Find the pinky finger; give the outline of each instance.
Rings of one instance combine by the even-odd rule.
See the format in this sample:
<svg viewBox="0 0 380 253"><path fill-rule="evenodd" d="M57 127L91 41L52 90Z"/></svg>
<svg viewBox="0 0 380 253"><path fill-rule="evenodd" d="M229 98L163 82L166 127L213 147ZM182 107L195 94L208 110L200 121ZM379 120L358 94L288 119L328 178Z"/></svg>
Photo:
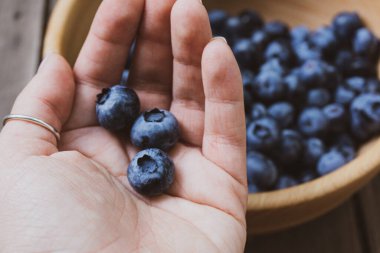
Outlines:
<svg viewBox="0 0 380 253"><path fill-rule="evenodd" d="M243 94L241 75L237 63L231 50L223 38L218 38L211 41L206 47L203 53L202 64L202 76L204 84L204 91L206 99L205 106L205 128L203 142L203 154L210 160L222 168L235 179L242 184L246 185L246 154L245 121Z"/></svg>

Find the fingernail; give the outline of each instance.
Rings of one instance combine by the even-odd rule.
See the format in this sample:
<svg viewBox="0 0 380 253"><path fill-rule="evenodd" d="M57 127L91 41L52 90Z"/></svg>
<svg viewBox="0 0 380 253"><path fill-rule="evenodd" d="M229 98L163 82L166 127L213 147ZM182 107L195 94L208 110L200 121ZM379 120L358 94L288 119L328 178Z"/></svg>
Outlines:
<svg viewBox="0 0 380 253"><path fill-rule="evenodd" d="M45 56L40 65L38 69L38 71L39 71L45 68L50 59L54 53L49 53L46 55Z"/></svg>
<svg viewBox="0 0 380 253"><path fill-rule="evenodd" d="M228 44L227 40L225 40L227 39L221 36L216 36L214 37L213 37L211 41L218 40L222 41L227 44Z"/></svg>

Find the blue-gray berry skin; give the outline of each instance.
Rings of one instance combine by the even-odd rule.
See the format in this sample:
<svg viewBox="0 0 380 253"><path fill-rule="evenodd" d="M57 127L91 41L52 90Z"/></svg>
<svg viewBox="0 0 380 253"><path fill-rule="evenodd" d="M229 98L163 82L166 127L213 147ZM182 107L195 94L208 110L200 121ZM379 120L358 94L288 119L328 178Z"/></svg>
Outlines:
<svg viewBox="0 0 380 253"><path fill-rule="evenodd" d="M273 156L276 162L286 167L290 170L294 170L293 166L289 166L296 164L302 157L304 149L302 136L296 131L289 129L284 129L281 134L281 139L279 143L274 148Z"/></svg>
<svg viewBox="0 0 380 253"><path fill-rule="evenodd" d="M128 168L127 175L130 185L140 194L146 196L157 196L167 191L174 182L175 170L174 165L172 161L166 153L161 150L157 149L146 149L136 154L136 155L131 162Z"/></svg>
<svg viewBox="0 0 380 253"><path fill-rule="evenodd" d="M359 16L356 12L341 12L336 15L333 20L332 25L333 28L335 33L338 38L343 43L349 43L349 42L353 37L356 31L363 26L363 22Z"/></svg>
<svg viewBox="0 0 380 253"><path fill-rule="evenodd" d="M279 190L289 188L295 186L299 184L297 180L296 179L292 177L287 175L284 175L279 178L277 183L275 187L275 188Z"/></svg>
<svg viewBox="0 0 380 253"><path fill-rule="evenodd" d="M304 164L307 165L314 167L322 155L326 152L326 148L325 145L321 139L317 138L313 137L315 138L310 138L305 141L304 145L305 151L304 149L304 154L303 161L304 159Z"/></svg>
<svg viewBox="0 0 380 253"><path fill-rule="evenodd" d="M125 85L127 85L130 73L130 71L126 69L126 70L123 71L121 79L120 84Z"/></svg>
<svg viewBox="0 0 380 253"><path fill-rule="evenodd" d="M223 30L224 26L226 22L229 17L228 13L222 10L216 9L218 10L213 10L209 12L209 18L213 34L216 35L222 35L224 31Z"/></svg>
<svg viewBox="0 0 380 253"><path fill-rule="evenodd" d="M343 153L335 149L332 149L332 150L322 156L319 160L317 166L317 170L318 174L322 176L330 173L341 167L347 163L348 162Z"/></svg>
<svg viewBox="0 0 380 253"><path fill-rule="evenodd" d="M303 41L296 44L293 44L293 49L298 61L298 63L302 64L308 60L315 59L313 60L318 60L322 59L322 53L318 51L313 49L311 45L307 41Z"/></svg>
<svg viewBox="0 0 380 253"><path fill-rule="evenodd" d="M250 115L252 120L256 120L264 117L267 116L267 110L264 104L260 103L256 103L252 105L251 111L251 115Z"/></svg>
<svg viewBox="0 0 380 253"><path fill-rule="evenodd" d="M283 75L287 73L288 69L282 64L278 58L273 58L266 61L266 62L262 64L260 68L260 72L274 71L275 72L281 75Z"/></svg>
<svg viewBox="0 0 380 253"><path fill-rule="evenodd" d="M300 80L296 72L294 72L285 77L284 82L286 89L286 97L288 101L293 102L293 103L298 105L303 103L304 101L305 96L306 92L306 88Z"/></svg>
<svg viewBox="0 0 380 253"><path fill-rule="evenodd" d="M295 116L295 110L292 104L291 104L287 102L278 102L271 105L268 110L268 114L275 119L276 119L278 124L283 128L289 127L293 124Z"/></svg>
<svg viewBox="0 0 380 253"><path fill-rule="evenodd" d="M369 29L365 28L361 28L356 31L353 41L353 50L356 54L367 57L372 58L377 54L378 46L378 41L376 37Z"/></svg>
<svg viewBox="0 0 380 253"><path fill-rule="evenodd" d="M308 40L310 36L310 32L308 28L306 26L302 26L303 25L299 26L293 27L290 33L291 37L291 40L292 44L296 46Z"/></svg>
<svg viewBox="0 0 380 253"><path fill-rule="evenodd" d="M358 97L352 102L350 110L351 114L351 129L354 136L360 140L364 141L372 137L380 132L380 95L376 94L363 94Z"/></svg>
<svg viewBox="0 0 380 253"><path fill-rule="evenodd" d="M345 107L342 105L337 103L333 103L328 105L323 108L323 112L326 117L328 121L329 126L328 127L330 132L341 133L339 132L344 132L348 124L348 115L347 115Z"/></svg>
<svg viewBox="0 0 380 253"><path fill-rule="evenodd" d="M139 114L140 108L140 104L139 99L135 91L122 85L117 85L110 88L103 89L102 93L97 95L96 110L97 118L100 125L105 128L112 131L117 131L125 129L130 127Z"/></svg>
<svg viewBox="0 0 380 253"><path fill-rule="evenodd" d="M331 100L331 96L330 92L326 89L324 88L314 88L316 89L311 89L307 94L307 105L311 107L323 107L327 105L330 101Z"/></svg>
<svg viewBox="0 0 380 253"><path fill-rule="evenodd" d="M286 66L290 66L293 62L294 57L292 49L289 43L285 41L279 40L275 40L268 44L268 45L264 53L264 57L266 61L268 61L272 59L278 59L280 63L285 65Z"/></svg>
<svg viewBox="0 0 380 253"><path fill-rule="evenodd" d="M273 118L267 117L263 117L250 123L247 129L247 138L248 148L261 151L268 151L274 147L280 140L280 128L277 123Z"/></svg>
<svg viewBox="0 0 380 253"><path fill-rule="evenodd" d="M168 111L159 109L158 108L142 113L137 119L133 125L131 132L131 140L134 145L143 149L150 148L158 148L162 150L168 150L176 144L179 138L179 126L177 121L174 115Z"/></svg>
<svg viewBox="0 0 380 253"><path fill-rule="evenodd" d="M256 152L249 152L247 155L247 174L248 184L256 185L259 188L268 189L274 186L278 177L278 170L275 164L268 158L260 153Z"/></svg>
<svg viewBox="0 0 380 253"><path fill-rule="evenodd" d="M328 127L328 120L321 109L313 107L311 108L307 108L302 111L299 117L298 124L299 129L304 135L309 136L311 137L324 135Z"/></svg>
<svg viewBox="0 0 380 253"><path fill-rule="evenodd" d="M247 10L243 10L239 15L240 21L242 25L244 28L243 32L243 36L248 37L252 34L252 32L262 27L264 23L263 19L259 13L255 11L246 9Z"/></svg>
<svg viewBox="0 0 380 253"><path fill-rule="evenodd" d="M256 193L260 192L260 188L259 190L258 186L254 185L255 184L248 183L248 192L251 193Z"/></svg>
<svg viewBox="0 0 380 253"><path fill-rule="evenodd" d="M336 49L338 45L338 42L333 29L330 27L324 26L326 27L321 27L311 34L310 39L311 45L317 49L318 51L322 52L324 56L328 57L332 55Z"/></svg>
<svg viewBox="0 0 380 253"><path fill-rule="evenodd" d="M286 90L284 89L286 88L284 83L283 78L280 74L274 71L268 71L264 72L260 72L256 78L254 83L253 86L253 92L257 98L258 98L263 101L270 102L272 102L278 100L284 95Z"/></svg>
<svg viewBox="0 0 380 253"><path fill-rule="evenodd" d="M326 63L320 60L317 60L312 59L305 61L299 69L298 72L298 76L301 81L305 86L310 87L318 87L322 85L325 81L327 77L326 74Z"/></svg>
<svg viewBox="0 0 380 253"><path fill-rule="evenodd" d="M286 39L290 37L290 34L288 25L281 21L280 21L274 20L276 21L271 21L266 23L263 28L263 29L268 35L272 40L279 39Z"/></svg>
<svg viewBox="0 0 380 253"><path fill-rule="evenodd" d="M300 182L302 183L306 183L311 181L317 178L317 176L318 176L314 170L305 170L301 175L299 179Z"/></svg>
<svg viewBox="0 0 380 253"><path fill-rule="evenodd" d="M352 101L355 97L356 95L354 91L344 86L341 85L336 89L335 94L335 102L339 103L345 106L348 106Z"/></svg>

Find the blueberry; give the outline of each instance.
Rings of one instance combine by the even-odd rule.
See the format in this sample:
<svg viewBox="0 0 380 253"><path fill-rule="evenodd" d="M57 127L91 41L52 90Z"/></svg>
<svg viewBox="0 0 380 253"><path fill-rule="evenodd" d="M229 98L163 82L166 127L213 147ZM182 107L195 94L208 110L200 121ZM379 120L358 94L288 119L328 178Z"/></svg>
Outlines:
<svg viewBox="0 0 380 253"><path fill-rule="evenodd" d="M298 104L303 103L304 98L306 93L306 87L300 80L297 74L295 73L290 73L289 75L285 77L284 82L286 89L287 96L286 96L288 100L294 102Z"/></svg>
<svg viewBox="0 0 380 253"><path fill-rule="evenodd" d="M174 182L174 176L175 170L174 165L172 161L167 154L162 151L158 149L146 149L136 154L136 155L132 160L128 168L127 172L127 176L130 183L133 188L139 193L146 196L156 196L161 194L167 191Z"/></svg>
<svg viewBox="0 0 380 253"><path fill-rule="evenodd" d="M227 20L229 17L228 13L222 10L213 10L209 12L209 18L212 30L214 35L223 35L223 30Z"/></svg>
<svg viewBox="0 0 380 253"><path fill-rule="evenodd" d="M352 70L352 64L356 59L355 55L351 51L344 49L338 51L335 60L335 65L340 72L345 76L349 76L353 74L351 72Z"/></svg>
<svg viewBox="0 0 380 253"><path fill-rule="evenodd" d="M380 93L380 81L376 78L370 78L368 79L367 79L366 83L366 87L365 92L368 93Z"/></svg>
<svg viewBox="0 0 380 253"><path fill-rule="evenodd" d="M247 129L247 141L249 148L251 148L260 151L267 151L274 147L278 143L280 139L280 129L277 123L274 119L268 117L265 117L252 121L249 125Z"/></svg>
<svg viewBox="0 0 380 253"><path fill-rule="evenodd" d="M309 40L310 32L308 28L304 26L297 26L293 28L292 29L290 33L292 45L296 46L304 42L306 42Z"/></svg>
<svg viewBox="0 0 380 253"><path fill-rule="evenodd" d="M96 110L97 118L100 125L105 128L112 131L116 131L124 129L130 127L139 114L140 108L140 104L139 99L137 95L133 90L121 85L117 85L110 88L103 89L102 93L97 95Z"/></svg>
<svg viewBox="0 0 380 253"><path fill-rule="evenodd" d="M282 128L290 127L293 124L295 116L295 112L294 108L290 103L286 102L278 102L276 103L271 105L268 109L268 114L275 119Z"/></svg>
<svg viewBox="0 0 380 253"><path fill-rule="evenodd" d="M322 85L326 80L326 74L324 62L317 60L307 60L301 67L298 72L298 74L300 79L303 84L309 87L314 87Z"/></svg>
<svg viewBox="0 0 380 253"><path fill-rule="evenodd" d="M244 70L245 71L242 71L243 90L244 92L244 101L245 111L246 113L250 112L251 108L251 105L253 101L252 93L252 89L254 78L254 73L248 70Z"/></svg>
<svg viewBox="0 0 380 253"><path fill-rule="evenodd" d="M284 23L280 21L270 21L265 24L263 30L267 33L271 40L284 38L283 39L289 38L289 27Z"/></svg>
<svg viewBox="0 0 380 253"><path fill-rule="evenodd" d="M130 49L129 50L128 56L125 68L128 69L130 69L132 64L132 61L136 51L136 40L134 40L131 45Z"/></svg>
<svg viewBox="0 0 380 253"><path fill-rule="evenodd" d="M366 91L367 82L365 78L355 76L357 77L352 77L345 80L346 85L349 89L353 91L357 94L358 94L362 93Z"/></svg>
<svg viewBox="0 0 380 253"><path fill-rule="evenodd" d="M336 35L343 43L351 41L351 40L355 33L359 28L363 27L363 23L361 19L357 13L353 12L341 12L334 17L332 24L332 26Z"/></svg>
<svg viewBox="0 0 380 253"><path fill-rule="evenodd" d="M294 178L290 176L286 175L282 175L279 179L277 183L275 188L279 190L289 188L298 185L298 181Z"/></svg>
<svg viewBox="0 0 380 253"><path fill-rule="evenodd" d="M335 93L335 101L343 105L348 105L353 101L356 96L355 92L351 90L344 86L340 85L337 89Z"/></svg>
<svg viewBox="0 0 380 253"><path fill-rule="evenodd" d="M318 88L309 90L307 96L307 105L313 107L313 106L318 107L322 107L326 105L331 101L331 97L330 93L327 89L322 88Z"/></svg>
<svg viewBox="0 0 380 253"><path fill-rule="evenodd" d="M260 192L260 189L254 184L250 184L249 182L248 187L248 192L251 193L256 193Z"/></svg>
<svg viewBox="0 0 380 253"><path fill-rule="evenodd" d="M267 189L273 187L277 179L278 175L278 170L274 163L270 159L263 155L257 152L249 152L247 155L247 170L248 184L252 184L255 185L259 188Z"/></svg>
<svg viewBox="0 0 380 253"><path fill-rule="evenodd" d="M257 97L263 101L275 101L280 99L284 95L285 91L285 87L282 76L278 73L274 71L263 71L265 72L260 72L258 76L256 78L253 87L253 91L256 97Z"/></svg>
<svg viewBox="0 0 380 253"><path fill-rule="evenodd" d="M294 51L296 56L299 63L303 63L308 60L313 60L311 59L317 60L322 59L322 55L319 51L312 49L308 42L301 42L298 44L294 44L293 47L293 51Z"/></svg>
<svg viewBox="0 0 380 253"><path fill-rule="evenodd" d="M287 68L283 66L279 59L275 58L273 58L267 61L263 64L262 64L260 68L260 72L264 72L273 71L281 75L283 75L287 72Z"/></svg>
<svg viewBox="0 0 380 253"><path fill-rule="evenodd" d="M250 93L252 92L252 88L255 78L254 73L252 71L248 70L244 70L243 69L242 74L243 90L248 92Z"/></svg>
<svg viewBox="0 0 380 253"><path fill-rule="evenodd" d="M321 139L313 137L308 139L304 142L304 148L305 146L304 154L303 158L304 164L314 167L322 155L326 152L326 148L324 143Z"/></svg>
<svg viewBox="0 0 380 253"><path fill-rule="evenodd" d="M336 89L341 79L341 77L335 66L328 64L324 64L325 78L325 80L322 85L323 87L332 91Z"/></svg>
<svg viewBox="0 0 380 253"><path fill-rule="evenodd" d="M318 174L322 176L332 172L341 167L347 163L346 159L342 153L337 150L332 150L324 154L319 160L317 166L317 170Z"/></svg>
<svg viewBox="0 0 380 253"><path fill-rule="evenodd" d="M252 120L256 120L264 117L267 116L267 111L266 106L260 103L256 103L252 105L251 111L251 115L250 115Z"/></svg>
<svg viewBox="0 0 380 253"><path fill-rule="evenodd" d="M266 48L267 45L270 41L270 37L269 36L265 31L261 30L256 30L256 31L252 33L251 37L251 41L257 50L262 51Z"/></svg>
<svg viewBox="0 0 380 253"><path fill-rule="evenodd" d="M331 148L331 150L335 150L341 153L345 159L346 163L347 163L354 159L356 154L356 151L354 147L349 145L336 145Z"/></svg>
<svg viewBox="0 0 380 253"><path fill-rule="evenodd" d="M306 183L311 181L317 178L318 175L314 171L309 169L309 170L304 171L301 175L299 179L301 180L298 180L302 183Z"/></svg>
<svg viewBox="0 0 380 253"><path fill-rule="evenodd" d="M258 65L260 62L260 57L259 53L255 48L251 41L248 39L239 39L241 40L237 40L237 41L233 47L233 52L238 62L240 67L244 69L255 69Z"/></svg>
<svg viewBox="0 0 380 253"><path fill-rule="evenodd" d="M281 134L281 139L279 143L274 150L273 155L276 161L281 164L288 166L285 168L290 169L291 165L296 163L302 158L303 146L303 142L302 138L298 132L290 129L284 129Z"/></svg>
<svg viewBox="0 0 380 253"><path fill-rule="evenodd" d="M311 45L315 47L318 51L322 52L324 56L328 58L334 53L338 45L338 42L334 33L333 29L329 27L321 27L311 34L310 39Z"/></svg>
<svg viewBox="0 0 380 253"><path fill-rule="evenodd" d="M348 116L347 114L344 106L340 104L336 103L332 104L329 104L323 108L323 112L326 117L328 121L329 127L329 131L336 132L340 132L344 130L345 130L348 120Z"/></svg>
<svg viewBox="0 0 380 253"><path fill-rule="evenodd" d="M351 129L354 136L361 140L366 140L370 138L374 135L380 132L380 95L376 94L364 94L359 96L352 102L350 110L351 116Z"/></svg>
<svg viewBox="0 0 380 253"><path fill-rule="evenodd" d="M179 128L178 123L176 119L173 114L168 111L155 108L155 109L142 113L137 119L133 125L131 132L131 140L134 145L143 149L150 148L158 148L162 150L168 150L175 145L178 140L179 136Z"/></svg>
<svg viewBox="0 0 380 253"><path fill-rule="evenodd" d="M242 37L243 35L244 28L241 23L239 17L233 16L234 17L229 17L226 21L224 29L224 33L226 37L230 44L234 43L237 39Z"/></svg>
<svg viewBox="0 0 380 253"><path fill-rule="evenodd" d="M319 136L323 135L326 131L328 127L328 120L321 109L313 107L314 108L307 108L302 111L299 117L298 121L298 125L299 129L304 135L309 136Z"/></svg>
<svg viewBox="0 0 380 253"><path fill-rule="evenodd" d="M291 47L286 41L282 40L273 40L267 47L265 51L264 56L265 60L267 61L274 58L278 59L280 62L286 66L291 66L293 62L294 57L293 54Z"/></svg>
<svg viewBox="0 0 380 253"><path fill-rule="evenodd" d="M244 91L244 104L245 112L246 114L250 112L251 110L251 105L253 101L253 97L252 97L251 93L250 93L246 91Z"/></svg>
<svg viewBox="0 0 380 253"><path fill-rule="evenodd" d="M124 70L122 74L121 80L120 83L122 85L127 85L128 80L129 78L129 74L130 74L129 70Z"/></svg>
<svg viewBox="0 0 380 253"><path fill-rule="evenodd" d="M356 31L353 41L353 50L356 54L369 58L373 58L371 57L376 56L378 48L378 41L374 34L366 28L361 28Z"/></svg>
<svg viewBox="0 0 380 253"><path fill-rule="evenodd" d="M243 10L239 15L240 21L242 26L244 27L243 36L247 37L251 35L252 31L253 31L262 27L264 23L263 19L262 18L257 12L250 10Z"/></svg>
<svg viewBox="0 0 380 253"><path fill-rule="evenodd" d="M338 52L335 59L335 64L337 68L341 73L344 76L358 76L371 77L376 76L377 72L376 66L368 59L355 55L351 51L343 49L343 50L338 51Z"/></svg>
<svg viewBox="0 0 380 253"><path fill-rule="evenodd" d="M346 76L353 76L357 75L365 77L377 77L378 73L377 72L377 65L372 63L371 60L363 57L357 57L348 65L349 69L350 70L346 73Z"/></svg>
<svg viewBox="0 0 380 253"><path fill-rule="evenodd" d="M356 149L356 143L354 139L348 134L347 133L343 133L338 135L333 138L333 142L332 142L335 147L347 147L345 146L351 147L354 149Z"/></svg>

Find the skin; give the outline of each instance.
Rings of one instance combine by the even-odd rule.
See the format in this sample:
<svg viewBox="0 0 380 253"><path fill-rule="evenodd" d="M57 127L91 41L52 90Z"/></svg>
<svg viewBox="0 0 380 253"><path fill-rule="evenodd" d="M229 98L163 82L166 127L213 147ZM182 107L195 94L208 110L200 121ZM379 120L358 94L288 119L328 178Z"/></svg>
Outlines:
<svg viewBox="0 0 380 253"><path fill-rule="evenodd" d="M0 133L0 252L243 252L246 236L245 214L247 198L245 154L245 130L243 97L240 73L230 48L222 39L211 40L211 32L205 7L197 0L168 0L162 1L144 0L103 0L79 57L73 70L62 57L52 54L44 60L36 75L16 100L12 113L34 116L52 125L61 132L61 140L58 144L52 133L39 126L21 121L9 121ZM178 119L181 129L181 140L170 152L176 167L176 180L169 192L163 196L149 199L141 197L132 190L126 178L126 169L137 150L122 136L118 136L99 127L95 115L95 96L104 88L119 81L132 40L137 35L137 51L133 63L129 85L137 91L144 109L159 107L170 110Z"/></svg>

